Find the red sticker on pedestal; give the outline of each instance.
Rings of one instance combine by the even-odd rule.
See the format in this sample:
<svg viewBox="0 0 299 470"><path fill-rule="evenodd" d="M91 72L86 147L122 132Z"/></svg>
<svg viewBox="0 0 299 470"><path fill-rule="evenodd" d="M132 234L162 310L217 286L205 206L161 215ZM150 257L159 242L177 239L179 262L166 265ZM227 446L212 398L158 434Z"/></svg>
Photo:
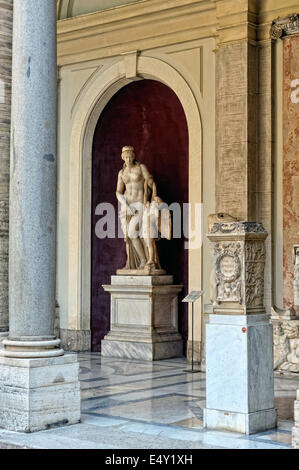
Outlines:
<svg viewBox="0 0 299 470"><path fill-rule="evenodd" d="M244 332L245 334L247 330L244 326L242 329L243 334Z"/></svg>

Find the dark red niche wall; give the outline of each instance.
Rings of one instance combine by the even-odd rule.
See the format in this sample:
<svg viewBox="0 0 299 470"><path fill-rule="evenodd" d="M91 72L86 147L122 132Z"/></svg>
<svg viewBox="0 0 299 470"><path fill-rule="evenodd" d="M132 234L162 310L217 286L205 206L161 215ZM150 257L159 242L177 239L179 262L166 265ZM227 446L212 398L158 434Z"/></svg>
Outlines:
<svg viewBox="0 0 299 470"><path fill-rule="evenodd" d="M125 245L123 239L98 239L95 233L96 222L102 217L95 215L96 206L102 202L109 202L117 208L117 200L115 195L118 171L122 168L121 150L124 145L134 145L137 160L147 166L158 186L158 195L167 203L177 202L181 204L188 202L188 130L184 111L179 100L174 92L164 84L153 80L143 80L129 84L116 93L106 106L101 115L95 131L93 144L92 191L92 289L91 315L92 351L100 351L101 341L110 330L110 295L103 290L102 284L110 284L111 275L115 274L117 269L125 265ZM175 276L173 282L184 285L184 290L179 299L179 329L183 337L185 349L188 332L188 323L187 304L182 304L181 300L188 290L188 251L184 249L184 238L158 241L158 248L162 267ZM116 209L116 224L119 222Z"/></svg>

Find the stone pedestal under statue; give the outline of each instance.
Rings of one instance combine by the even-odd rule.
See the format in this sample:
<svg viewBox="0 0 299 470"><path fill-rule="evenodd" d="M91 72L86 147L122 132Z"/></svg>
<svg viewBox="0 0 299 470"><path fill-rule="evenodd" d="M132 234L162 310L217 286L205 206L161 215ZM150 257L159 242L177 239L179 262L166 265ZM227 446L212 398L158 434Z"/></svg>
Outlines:
<svg viewBox="0 0 299 470"><path fill-rule="evenodd" d="M173 277L168 275L117 275L111 277L111 284L102 287L111 294L111 330L101 342L101 356L117 357L152 361L182 356L183 349L181 336L178 332L178 293L182 290L182 286L173 284Z"/></svg>
<svg viewBox="0 0 299 470"><path fill-rule="evenodd" d="M204 426L210 429L221 429L248 434L252 434L274 428L276 424L276 411L274 407L273 346L273 330L263 305L265 252L264 242L267 234L260 223L237 222L216 223L211 227L208 237L212 244L214 264L213 312L210 316L210 322L206 327L206 407L204 411Z"/></svg>

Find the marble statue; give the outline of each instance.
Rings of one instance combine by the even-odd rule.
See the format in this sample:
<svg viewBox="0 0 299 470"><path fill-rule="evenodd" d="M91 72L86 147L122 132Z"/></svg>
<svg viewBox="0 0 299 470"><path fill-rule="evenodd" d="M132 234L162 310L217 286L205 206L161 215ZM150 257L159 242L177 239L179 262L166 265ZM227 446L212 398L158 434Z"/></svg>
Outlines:
<svg viewBox="0 0 299 470"><path fill-rule="evenodd" d="M271 310L271 320L273 325L274 341L274 370L281 372L286 372L299 373L299 319L298 315L299 311L299 245L294 245L293 250L294 280L293 279L294 295L294 302L292 306L286 310L273 306Z"/></svg>
<svg viewBox="0 0 299 470"><path fill-rule="evenodd" d="M274 353L274 370L279 370L280 366L287 361L287 357L290 351L289 345L289 341L287 335L282 326L280 322L276 322L273 326L273 331Z"/></svg>
<svg viewBox="0 0 299 470"><path fill-rule="evenodd" d="M161 198L157 196L157 186L147 168L144 164L138 162L135 157L134 148L130 146L123 147L121 156L124 161L123 168L119 171L117 185L116 196L121 205L119 216L125 239L127 260L124 268L117 270L117 274L151 275L152 274L167 274L161 268L156 243L160 236L169 239L171 238L171 219L169 210L163 207L163 202Z"/></svg>
<svg viewBox="0 0 299 470"><path fill-rule="evenodd" d="M277 321L273 322L274 344L274 370L282 372L288 372L299 373L299 320L294 320L288 321L284 320L282 321Z"/></svg>

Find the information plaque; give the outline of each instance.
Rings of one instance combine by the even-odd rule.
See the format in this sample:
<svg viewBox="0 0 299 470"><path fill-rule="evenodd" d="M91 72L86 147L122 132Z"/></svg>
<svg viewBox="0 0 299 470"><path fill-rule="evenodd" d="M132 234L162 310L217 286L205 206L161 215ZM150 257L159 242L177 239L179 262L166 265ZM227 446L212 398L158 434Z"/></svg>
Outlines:
<svg viewBox="0 0 299 470"><path fill-rule="evenodd" d="M195 302L202 294L203 296L204 291L193 291L187 295L182 301L183 302Z"/></svg>

